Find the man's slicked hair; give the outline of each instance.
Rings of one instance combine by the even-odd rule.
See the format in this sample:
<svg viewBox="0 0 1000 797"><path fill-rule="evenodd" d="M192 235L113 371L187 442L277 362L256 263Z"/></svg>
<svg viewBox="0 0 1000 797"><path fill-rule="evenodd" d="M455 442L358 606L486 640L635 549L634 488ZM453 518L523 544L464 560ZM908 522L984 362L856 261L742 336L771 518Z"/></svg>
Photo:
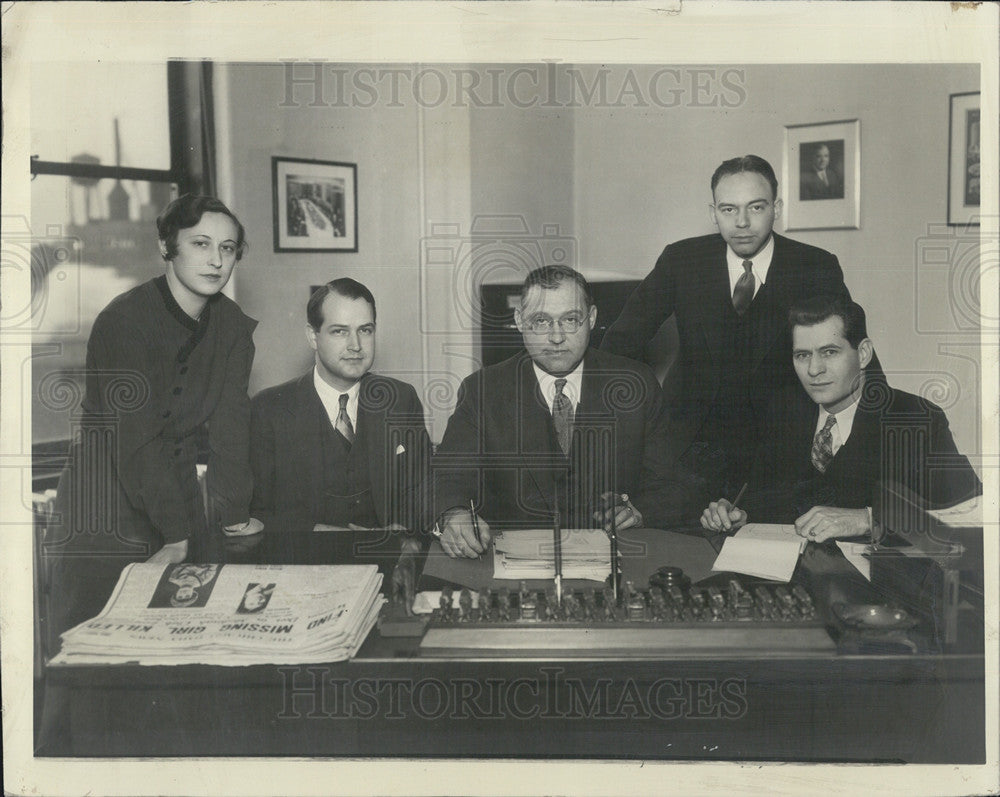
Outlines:
<svg viewBox="0 0 1000 797"><path fill-rule="evenodd" d="M363 299L371 306L373 321L376 317L376 306L374 297L370 290L363 284L351 278L340 278L331 281L316 289L311 296L307 305L307 319L309 324L314 330L319 331L324 323L322 308L325 299L331 294L336 294L352 300Z"/></svg>
<svg viewBox="0 0 1000 797"><path fill-rule="evenodd" d="M759 174L768 182L772 189L772 200L776 200L778 196L778 182L774 170L768 161L756 155L749 154L744 156L734 158L724 161L714 172L711 179L711 188L714 198L714 192L718 184L723 177L747 172Z"/></svg>
<svg viewBox="0 0 1000 797"><path fill-rule="evenodd" d="M844 297L832 295L818 295L794 304L789 311L789 328L797 326L813 326L835 316L841 318L844 328L844 337L854 349L857 349L861 341L867 337L866 318L863 308L855 302L846 300Z"/></svg>
<svg viewBox="0 0 1000 797"><path fill-rule="evenodd" d="M521 297L522 305L530 287L537 286L544 289L557 289L564 281L569 280L575 282L580 288L585 300L588 309L594 306L594 302L589 284L581 273L570 267L561 265L546 265L532 270L526 277L522 286Z"/></svg>

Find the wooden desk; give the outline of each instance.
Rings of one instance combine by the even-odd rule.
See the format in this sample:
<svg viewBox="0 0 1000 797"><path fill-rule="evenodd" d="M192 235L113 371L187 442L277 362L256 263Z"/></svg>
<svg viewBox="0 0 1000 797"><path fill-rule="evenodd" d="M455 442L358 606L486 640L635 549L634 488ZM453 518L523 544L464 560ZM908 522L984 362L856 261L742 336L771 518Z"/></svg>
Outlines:
<svg viewBox="0 0 1000 797"><path fill-rule="evenodd" d="M52 730L38 756L380 756L667 759L975 763L985 761L982 621L966 610L958 647L916 654L885 652L866 655L819 654L784 657L733 650L703 658L558 658L471 660L420 657L414 640L382 639L375 631L353 661L327 665L290 667L49 667L47 692ZM828 548L803 557L814 594L824 600L866 588Z"/></svg>

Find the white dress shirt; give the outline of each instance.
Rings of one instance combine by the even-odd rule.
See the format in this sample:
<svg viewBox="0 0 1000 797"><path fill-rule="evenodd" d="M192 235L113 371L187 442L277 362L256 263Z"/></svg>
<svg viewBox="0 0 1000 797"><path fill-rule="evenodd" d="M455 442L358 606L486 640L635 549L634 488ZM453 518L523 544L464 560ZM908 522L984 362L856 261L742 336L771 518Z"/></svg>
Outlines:
<svg viewBox="0 0 1000 797"><path fill-rule="evenodd" d="M339 397L344 392L349 396L346 408L347 413L353 428L357 432L358 399L360 390L360 382L356 382L353 386L346 391L339 391L324 381L316 367L314 371L314 383L316 391L322 403L332 425L335 425L340 409Z"/></svg>
<svg viewBox="0 0 1000 797"><path fill-rule="evenodd" d="M583 361L581 360L577 367L571 372L563 377L556 377L546 372L533 362L533 368L543 396L551 414L556 390L555 383L558 378L566 378L566 384L563 389L563 393L570 401L574 414L580 399L583 370Z"/></svg>
<svg viewBox="0 0 1000 797"><path fill-rule="evenodd" d="M755 277L754 297L765 282L774 251L774 238L773 233L764 248L752 258L745 258L735 253L731 248L727 246L727 261L730 284L730 295L734 292L738 280L745 272L743 265L743 260L752 260L752 272Z"/></svg>

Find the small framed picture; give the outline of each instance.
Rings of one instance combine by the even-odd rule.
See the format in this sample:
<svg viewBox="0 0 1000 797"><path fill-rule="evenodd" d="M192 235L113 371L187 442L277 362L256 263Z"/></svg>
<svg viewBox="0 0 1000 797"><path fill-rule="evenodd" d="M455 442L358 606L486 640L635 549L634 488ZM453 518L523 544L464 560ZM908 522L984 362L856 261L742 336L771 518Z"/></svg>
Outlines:
<svg viewBox="0 0 1000 797"><path fill-rule="evenodd" d="M980 92L950 95L950 104L948 210L947 223L952 226L977 226L980 213Z"/></svg>
<svg viewBox="0 0 1000 797"><path fill-rule="evenodd" d="M785 230L832 229L860 229L860 122L856 119L815 124L786 126L783 159L783 193Z"/></svg>
<svg viewBox="0 0 1000 797"><path fill-rule="evenodd" d="M356 164L278 157L272 157L274 240L274 252L358 252L358 241Z"/></svg>

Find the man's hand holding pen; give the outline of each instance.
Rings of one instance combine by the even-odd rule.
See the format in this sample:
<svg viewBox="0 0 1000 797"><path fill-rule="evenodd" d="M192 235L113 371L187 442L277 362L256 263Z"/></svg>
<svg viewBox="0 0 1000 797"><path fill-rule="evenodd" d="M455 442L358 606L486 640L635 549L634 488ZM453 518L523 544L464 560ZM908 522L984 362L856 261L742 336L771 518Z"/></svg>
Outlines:
<svg viewBox="0 0 1000 797"><path fill-rule="evenodd" d="M738 507L747 489L747 484L744 484L731 503L725 497L711 503L703 512L700 520L702 526L706 529L714 531L735 531L745 525L748 517L746 512Z"/></svg>
<svg viewBox="0 0 1000 797"><path fill-rule="evenodd" d="M701 518L701 525L706 529L714 531L735 531L747 523L747 512L733 505L726 498L722 498L712 503L703 511Z"/></svg>
<svg viewBox="0 0 1000 797"><path fill-rule="evenodd" d="M643 516L631 502L627 494L617 494L608 492L601 495L601 506L594 514L594 519L602 524L605 531L611 533L613 518L616 530L620 531L631 528L641 528L643 524Z"/></svg>
<svg viewBox="0 0 1000 797"><path fill-rule="evenodd" d="M487 550L492 541L489 525L485 520L476 516L471 508L455 507L446 511L432 533L438 539L443 550L450 558L477 558ZM478 539L476 529L478 525Z"/></svg>

